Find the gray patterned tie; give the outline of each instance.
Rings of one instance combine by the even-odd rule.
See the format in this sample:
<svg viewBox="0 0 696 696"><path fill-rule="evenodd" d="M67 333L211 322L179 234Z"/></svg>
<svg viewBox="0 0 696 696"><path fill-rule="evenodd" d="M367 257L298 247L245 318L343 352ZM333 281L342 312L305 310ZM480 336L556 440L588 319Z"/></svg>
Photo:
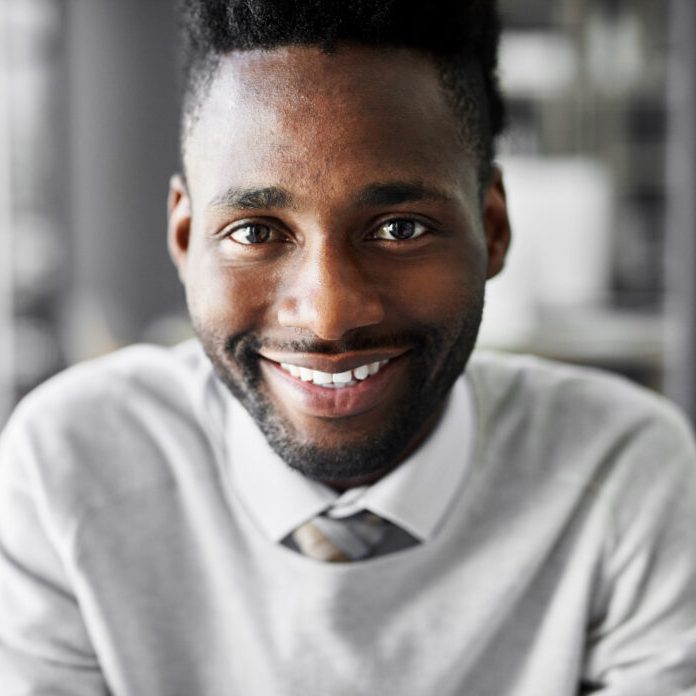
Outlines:
<svg viewBox="0 0 696 696"><path fill-rule="evenodd" d="M285 539L283 543L308 557L324 562L349 562L382 555L407 548L419 542L414 537L392 523L369 511L362 511L338 520L322 514L300 526Z"/></svg>

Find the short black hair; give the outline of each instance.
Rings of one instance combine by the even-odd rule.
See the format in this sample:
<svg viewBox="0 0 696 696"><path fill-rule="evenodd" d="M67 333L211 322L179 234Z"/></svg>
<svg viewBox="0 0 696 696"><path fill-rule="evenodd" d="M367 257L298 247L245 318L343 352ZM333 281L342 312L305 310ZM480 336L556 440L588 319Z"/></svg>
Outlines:
<svg viewBox="0 0 696 696"><path fill-rule="evenodd" d="M185 51L182 141L201 101L205 87L212 77L221 57L229 52L294 45L317 46L331 52L341 44L410 48L430 54L438 66L443 86L462 125L461 131L464 142L473 147L481 168L482 184L488 180L494 153L494 139L504 128L505 110L497 79L497 52L500 35L500 22L495 0L435 0L420 3L402 0L182 0L181 15Z"/></svg>

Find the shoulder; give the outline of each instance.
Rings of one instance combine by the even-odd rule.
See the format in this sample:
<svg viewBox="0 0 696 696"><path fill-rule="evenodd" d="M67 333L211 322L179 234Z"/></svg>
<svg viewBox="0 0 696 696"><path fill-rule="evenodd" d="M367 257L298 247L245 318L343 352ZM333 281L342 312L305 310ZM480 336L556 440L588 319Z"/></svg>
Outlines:
<svg viewBox="0 0 696 696"><path fill-rule="evenodd" d="M669 422L677 428L685 425L684 418L675 406L663 397L620 376L597 369L576 366L524 355L509 355L481 351L473 357L468 371L477 399L489 416L504 415L525 420L542 416L556 421L571 420L578 428L587 423L594 427L601 426L623 428L653 419Z"/></svg>
<svg viewBox="0 0 696 696"><path fill-rule="evenodd" d="M517 457L528 463L533 462L542 469L546 466L560 467L565 475L585 479L625 461L629 471L625 474L637 480L669 471L678 476L693 478L696 466L692 430L682 413L666 399L621 377L598 370L562 364L533 357L480 352L473 358L467 370L485 438L493 451L516 452Z"/></svg>
<svg viewBox="0 0 696 696"><path fill-rule="evenodd" d="M134 345L95 359L83 362L67 369L46 381L25 397L16 410L14 417L24 418L35 412L62 406L61 412L54 414L59 416L66 408L71 411L90 407L96 402L106 405L121 401L123 396L131 393L141 396L152 395L161 400L167 400L167 392L171 391L172 381L186 380L195 370L198 359L197 343L187 342L174 348L167 348L151 345Z"/></svg>
<svg viewBox="0 0 696 696"><path fill-rule="evenodd" d="M104 505L125 495L151 487L173 485L175 459L185 453L195 455L211 446L211 419L214 415L207 402L214 399L212 368L196 342L188 342L172 349L142 345L130 347L71 368L42 384L20 403L0 438L0 496L12 495L13 488L27 489L34 496L44 494L70 514L95 506Z"/></svg>

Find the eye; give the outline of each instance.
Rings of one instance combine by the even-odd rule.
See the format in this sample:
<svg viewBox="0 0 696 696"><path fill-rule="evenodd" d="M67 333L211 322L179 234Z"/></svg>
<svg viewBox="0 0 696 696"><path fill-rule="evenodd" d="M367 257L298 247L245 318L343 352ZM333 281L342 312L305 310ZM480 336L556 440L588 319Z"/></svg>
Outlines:
<svg viewBox="0 0 696 696"><path fill-rule="evenodd" d="M268 225L256 223L248 223L232 229L226 234L227 237L240 244L248 245L263 244L273 240L277 236L273 229Z"/></svg>
<svg viewBox="0 0 696 696"><path fill-rule="evenodd" d="M395 219L387 222L378 227L373 236L377 239L393 241L397 241L414 239L423 235L428 230L424 225L414 220L406 219Z"/></svg>

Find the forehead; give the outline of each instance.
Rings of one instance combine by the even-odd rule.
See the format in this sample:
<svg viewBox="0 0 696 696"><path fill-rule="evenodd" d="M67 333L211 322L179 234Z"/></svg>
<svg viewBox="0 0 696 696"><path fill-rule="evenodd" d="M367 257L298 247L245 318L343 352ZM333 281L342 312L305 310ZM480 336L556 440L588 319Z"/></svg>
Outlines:
<svg viewBox="0 0 696 696"><path fill-rule="evenodd" d="M358 186L368 180L423 180L437 187L466 186L475 180L475 158L462 146L459 125L443 89L435 62L424 54L408 50L348 46L329 54L315 47L294 47L236 52L223 57L203 98L194 124L190 127L185 144L185 164L192 194L214 195L214 186L245 185L278 185L307 191L348 186L353 179Z"/></svg>

